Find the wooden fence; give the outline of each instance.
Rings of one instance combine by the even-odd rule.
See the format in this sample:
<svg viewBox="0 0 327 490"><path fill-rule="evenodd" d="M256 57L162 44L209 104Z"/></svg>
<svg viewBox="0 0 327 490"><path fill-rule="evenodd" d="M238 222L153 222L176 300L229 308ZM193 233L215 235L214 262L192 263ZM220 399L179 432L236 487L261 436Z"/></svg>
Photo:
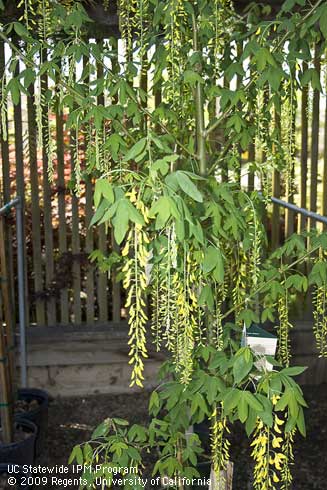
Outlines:
<svg viewBox="0 0 327 490"><path fill-rule="evenodd" d="M48 180L49 166L48 155L45 149L38 150L36 120L33 88L30 97L21 97L17 105L8 102L7 113L8 141L1 136L1 161L0 184L2 204L19 194L24 200L24 226L26 239L25 262L30 324L45 325L60 325L118 321L124 317L120 287L114 278L96 269L89 259L90 252L97 248L106 256L115 248L111 231L102 226L96 230L89 227L93 212L93 181L89 178L83 182L81 197L76 197L70 190L72 177L74 136L66 130L65 122L67 114L53 113L51 123L55 145L54 166L55 170L53 182ZM316 90L306 87L297 97L297 108L293 122L297 126L296 161L291 189L286 189L278 172L274 170L272 182L273 195L318 212L327 215L327 108L326 97ZM273 205L267 222L272 248L276 246L292 233L307 226L305 220L291 212L280 209L277 205ZM8 246L8 265L11 283L15 286L16 270L13 216L7 219L6 237ZM253 142L242 156L242 168L247 169L251 161L265 161L264 151L258 150ZM5 63L11 51L0 42L0 78L4 75ZM251 172L247 172L246 178L240 181L250 190L259 186ZM325 75L321 69L321 61L317 56L314 63L316 70L320 73L323 86ZM41 86L44 91L49 80L43 77ZM101 67L97 66L97 74L101 77ZM44 120L48 121L48 113L43 113ZM229 179L227 168L223 179ZM141 83L146 86L144 74ZM17 295L13 286L13 299ZM17 63L16 73L21 69Z"/></svg>

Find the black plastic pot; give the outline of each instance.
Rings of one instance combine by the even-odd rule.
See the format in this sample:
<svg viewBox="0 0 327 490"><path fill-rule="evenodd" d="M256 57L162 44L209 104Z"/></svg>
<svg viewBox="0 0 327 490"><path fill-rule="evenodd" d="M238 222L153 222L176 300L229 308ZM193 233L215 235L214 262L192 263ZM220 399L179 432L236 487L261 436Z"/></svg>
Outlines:
<svg viewBox="0 0 327 490"><path fill-rule="evenodd" d="M8 444L0 444L0 463L10 463L18 465L31 465L34 463L35 449L35 443L37 432L37 427L33 422L20 418L15 420L15 426L18 428L22 428L24 432L28 433L27 437L21 441L15 442Z"/></svg>
<svg viewBox="0 0 327 490"><path fill-rule="evenodd" d="M12 464L8 463L10 464L0 464L0 476L5 474L7 478L15 478L17 483L14 487L11 483L9 487L15 490L31 490L33 486L31 486L26 483L27 480L29 475L23 472L20 466Z"/></svg>
<svg viewBox="0 0 327 490"><path fill-rule="evenodd" d="M35 399L38 403L38 407L33 410L24 412L17 414L17 418L23 418L32 422L37 426L38 430L36 441L36 457L38 457L46 451L47 434L48 426L48 413L49 397L47 392L40 389L25 388L18 390L18 399L23 400L29 402Z"/></svg>

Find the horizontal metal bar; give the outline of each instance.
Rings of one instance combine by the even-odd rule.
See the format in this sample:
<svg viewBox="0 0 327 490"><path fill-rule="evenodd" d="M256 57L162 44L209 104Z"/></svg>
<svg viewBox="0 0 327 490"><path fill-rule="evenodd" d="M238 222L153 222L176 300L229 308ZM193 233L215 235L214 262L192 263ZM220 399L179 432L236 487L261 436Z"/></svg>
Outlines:
<svg viewBox="0 0 327 490"><path fill-rule="evenodd" d="M10 210L12 208L18 206L21 202L20 197L17 197L15 198L6 204L1 208L0 209L0 215L7 214Z"/></svg>
<svg viewBox="0 0 327 490"><path fill-rule="evenodd" d="M316 221L323 222L321 223L327 224L327 217L297 206L295 204L289 203L280 199L271 196L271 200L273 203L283 207L300 214L308 218L310 218Z"/></svg>

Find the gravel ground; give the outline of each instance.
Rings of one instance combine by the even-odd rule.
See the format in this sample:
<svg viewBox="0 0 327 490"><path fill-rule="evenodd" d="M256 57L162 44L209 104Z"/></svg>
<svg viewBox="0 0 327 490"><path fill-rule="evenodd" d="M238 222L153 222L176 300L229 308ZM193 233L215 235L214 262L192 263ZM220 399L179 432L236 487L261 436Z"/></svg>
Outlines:
<svg viewBox="0 0 327 490"><path fill-rule="evenodd" d="M116 417L125 418L133 422L143 423L147 421L148 394L142 393L141 394L119 395L99 395L84 397L58 398L52 401L49 408L48 449L47 465L54 465L66 464L71 450L74 445L87 440L93 428L107 417ZM325 490L327 486L325 479L327 456L327 393L326 384L318 387L306 387L305 394L309 404L306 416L308 434L306 439L298 437L294 448L296 464L293 469L294 481L293 490ZM246 490L251 488L249 477L251 473L251 462L249 456L248 444L241 428L236 427L231 434L233 448L232 453L232 458L234 462L234 481L233 490ZM65 487L48 487L60 490ZM46 458L40 463L45 464ZM70 486L71 490L78 487Z"/></svg>

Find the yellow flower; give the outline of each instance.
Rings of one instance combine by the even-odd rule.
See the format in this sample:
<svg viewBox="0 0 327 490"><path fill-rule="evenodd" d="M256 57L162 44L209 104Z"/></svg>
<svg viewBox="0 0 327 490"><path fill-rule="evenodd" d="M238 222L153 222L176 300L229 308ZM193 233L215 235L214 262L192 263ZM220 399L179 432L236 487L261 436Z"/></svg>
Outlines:
<svg viewBox="0 0 327 490"><path fill-rule="evenodd" d="M285 455L284 455L281 453L276 453L274 459L270 460L270 463L274 465L277 470L281 470L281 462L285 459Z"/></svg>
<svg viewBox="0 0 327 490"><path fill-rule="evenodd" d="M126 197L129 197L131 202L133 203L137 201L137 197L135 188L133 188L131 192L127 192L126 195Z"/></svg>
<svg viewBox="0 0 327 490"><path fill-rule="evenodd" d="M284 440L280 437L274 437L274 439L272 441L272 447L275 448L280 448L281 446L281 442Z"/></svg>
<svg viewBox="0 0 327 490"><path fill-rule="evenodd" d="M280 481L278 477L274 471L273 476L273 480L276 484L277 483Z"/></svg>
<svg viewBox="0 0 327 490"><path fill-rule="evenodd" d="M272 404L275 406L280 398L280 396L278 395L273 395L272 398Z"/></svg>
<svg viewBox="0 0 327 490"><path fill-rule="evenodd" d="M285 424L284 423L284 420L279 419L279 418L276 414L275 419L276 424L281 425Z"/></svg>

